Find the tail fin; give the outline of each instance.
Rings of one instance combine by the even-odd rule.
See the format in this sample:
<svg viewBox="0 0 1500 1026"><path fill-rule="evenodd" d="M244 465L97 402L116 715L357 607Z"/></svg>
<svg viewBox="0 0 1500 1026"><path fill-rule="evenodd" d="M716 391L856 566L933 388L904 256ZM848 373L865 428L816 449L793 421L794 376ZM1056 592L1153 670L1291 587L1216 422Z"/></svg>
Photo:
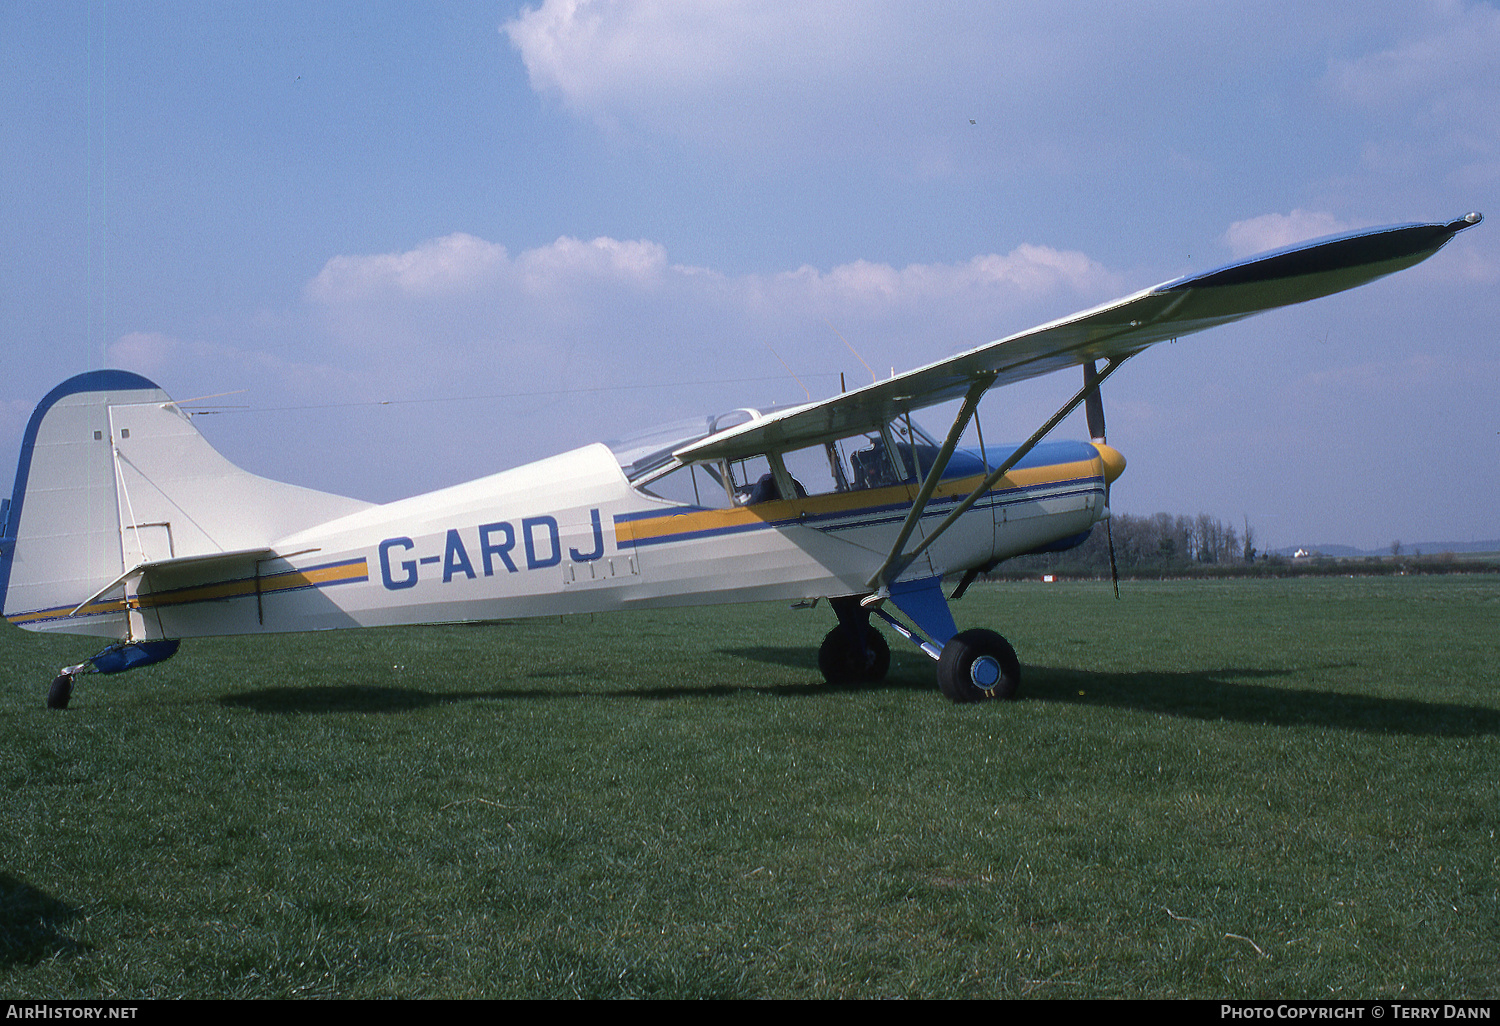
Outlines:
<svg viewBox="0 0 1500 1026"><path fill-rule="evenodd" d="M98 593L142 563L267 547L278 538L366 507L366 502L263 479L238 468L215 451L162 389L144 377L118 369L76 375L50 392L35 409L24 435L13 495L0 516L0 608L7 620L29 629L129 638L134 634L121 583L111 599Z"/></svg>

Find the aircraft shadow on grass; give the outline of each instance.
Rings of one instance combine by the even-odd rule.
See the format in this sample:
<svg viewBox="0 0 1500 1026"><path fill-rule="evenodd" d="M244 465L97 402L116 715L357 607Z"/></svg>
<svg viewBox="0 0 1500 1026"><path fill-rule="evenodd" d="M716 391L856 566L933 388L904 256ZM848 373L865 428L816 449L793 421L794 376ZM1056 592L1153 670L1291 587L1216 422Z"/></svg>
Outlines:
<svg viewBox="0 0 1500 1026"><path fill-rule="evenodd" d="M1476 706L1278 687L1253 681L1287 676L1295 671L1230 667L1177 672L1161 671L1108 672L1026 666L1021 700L1099 706L1204 720L1219 720L1276 726L1323 726L1364 732L1427 736L1476 736L1500 734L1500 711ZM883 682L839 687L818 680L815 653L804 647L745 646L718 650L721 655L808 671L806 682L759 684L751 672L738 684L619 686L582 692L563 687L505 686L439 692L405 685L361 684L266 688L222 696L220 705L265 713L400 713L450 704L480 701L599 699L662 700L733 695L748 692L787 697L814 697L836 691L931 691L929 660L917 654L893 653L891 672ZM536 671L526 678L571 680L578 675L567 671Z"/></svg>
<svg viewBox="0 0 1500 1026"><path fill-rule="evenodd" d="M1285 676L1293 671L1226 668L1183 672L1141 671L1125 673L1102 673L1030 667L1026 695L1036 700L1110 706L1195 719L1222 720L1277 726L1322 726L1363 732L1426 736L1471 736L1500 734L1500 711L1478 706L1271 686L1246 680Z"/></svg>
<svg viewBox="0 0 1500 1026"><path fill-rule="evenodd" d="M565 683L555 687L506 686L504 676L496 675L496 687L470 690L429 690L419 687L364 683L334 685L270 687L224 695L218 700L221 706L266 713L396 713L471 701L568 700L584 696L590 699L665 700L695 697L726 697L749 692L789 697L818 695L839 690L932 690L930 679L914 669L929 662L921 657L893 656L893 668L907 663L915 670L903 678L895 676L880 683L843 688L823 682L818 675L816 653L802 648L753 647L721 650L722 654L768 663L777 663L808 671L807 681L771 684L756 683L754 672L745 674L742 683L661 685L637 686L626 681L607 689L591 686L586 692L568 688ZM541 670L524 673L525 680L579 680L581 671ZM523 675L512 675L509 679L519 682Z"/></svg>
<svg viewBox="0 0 1500 1026"><path fill-rule="evenodd" d="M74 955L90 950L90 945L83 944L65 934L61 926L80 915L82 911L6 873L0 873L0 967L15 966L33 966L48 958Z"/></svg>
<svg viewBox="0 0 1500 1026"><path fill-rule="evenodd" d="M742 684L685 685L636 687L626 683L607 690L593 689L584 691L566 688L498 687L482 690L429 691L420 688L361 684L267 688L221 696L219 705L269 714L302 713L347 713L396 714L445 705L482 701L555 700L665 700L695 697L728 697L749 691L791 697L843 690L819 681L806 684L759 685L749 682ZM930 682L885 682L870 687L884 689L931 690ZM552 672L528 675L534 677L576 679L576 674Z"/></svg>
<svg viewBox="0 0 1500 1026"><path fill-rule="evenodd" d="M1500 735L1500 712L1486 707L1277 687L1248 682L1255 679L1284 677L1298 671L1267 669L1223 668L1176 672L1166 671L1101 672L1025 665L1020 700L1096 705L1190 718L1285 726L1329 726L1372 733L1448 736ZM883 682L861 688L927 690L928 660L917 655L893 655L890 677ZM726 654L788 666L810 666L806 650L798 648L744 648L721 650Z"/></svg>

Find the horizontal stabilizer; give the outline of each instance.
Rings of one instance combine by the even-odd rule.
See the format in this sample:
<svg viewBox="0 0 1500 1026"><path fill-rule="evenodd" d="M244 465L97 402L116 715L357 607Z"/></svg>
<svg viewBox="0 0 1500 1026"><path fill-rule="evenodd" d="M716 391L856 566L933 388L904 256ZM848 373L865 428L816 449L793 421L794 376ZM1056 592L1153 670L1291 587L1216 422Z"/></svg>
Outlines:
<svg viewBox="0 0 1500 1026"><path fill-rule="evenodd" d="M127 371L103 370L77 375L57 387L37 405L24 435L14 491L0 520L0 607L11 622L30 628L132 638L148 627L136 622L118 590L133 577L169 578L191 573L194 560L224 559L254 568L254 556L270 557L269 546L277 539L369 507L370 503L269 480L240 469L214 450L183 411L154 382Z"/></svg>
<svg viewBox="0 0 1500 1026"><path fill-rule="evenodd" d="M77 616L114 590L131 581L144 579L149 575L154 582L171 581L178 584L185 578L201 577L211 579L241 570L258 562L277 558L271 549L251 549L228 553L218 553L136 564L100 588L69 612L67 616Z"/></svg>

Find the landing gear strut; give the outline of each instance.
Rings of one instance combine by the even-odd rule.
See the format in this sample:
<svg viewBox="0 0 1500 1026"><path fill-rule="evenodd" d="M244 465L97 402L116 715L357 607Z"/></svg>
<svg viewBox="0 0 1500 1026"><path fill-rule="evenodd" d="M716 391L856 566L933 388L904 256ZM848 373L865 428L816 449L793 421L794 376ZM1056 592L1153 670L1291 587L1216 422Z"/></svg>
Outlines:
<svg viewBox="0 0 1500 1026"><path fill-rule="evenodd" d="M851 597L831 600L841 624L825 639L819 664L830 683L838 683L830 666L848 665L837 662L842 659L854 664L856 673L860 657L851 640L858 628L878 637L867 625L870 613L878 616L937 663L939 690L954 703L970 703L988 699L1013 700L1017 695L1020 682L1020 665L1013 647L1000 635L984 628L958 632L941 589L941 578L897 583L885 596ZM887 599L916 624L914 628L884 608ZM884 674L889 658L888 650L880 654L880 672Z"/></svg>

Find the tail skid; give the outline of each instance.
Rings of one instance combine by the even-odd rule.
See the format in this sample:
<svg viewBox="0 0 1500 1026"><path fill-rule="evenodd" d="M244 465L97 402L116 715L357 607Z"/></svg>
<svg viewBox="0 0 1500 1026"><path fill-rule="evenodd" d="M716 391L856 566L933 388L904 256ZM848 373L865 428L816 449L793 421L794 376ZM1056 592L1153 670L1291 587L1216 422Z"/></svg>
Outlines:
<svg viewBox="0 0 1500 1026"><path fill-rule="evenodd" d="M63 668L53 682L48 693L47 704L50 709L67 709L76 677L86 673L117 673L169 659L176 653L180 644L178 640L157 640L131 643L118 643L108 647L83 663Z"/></svg>

